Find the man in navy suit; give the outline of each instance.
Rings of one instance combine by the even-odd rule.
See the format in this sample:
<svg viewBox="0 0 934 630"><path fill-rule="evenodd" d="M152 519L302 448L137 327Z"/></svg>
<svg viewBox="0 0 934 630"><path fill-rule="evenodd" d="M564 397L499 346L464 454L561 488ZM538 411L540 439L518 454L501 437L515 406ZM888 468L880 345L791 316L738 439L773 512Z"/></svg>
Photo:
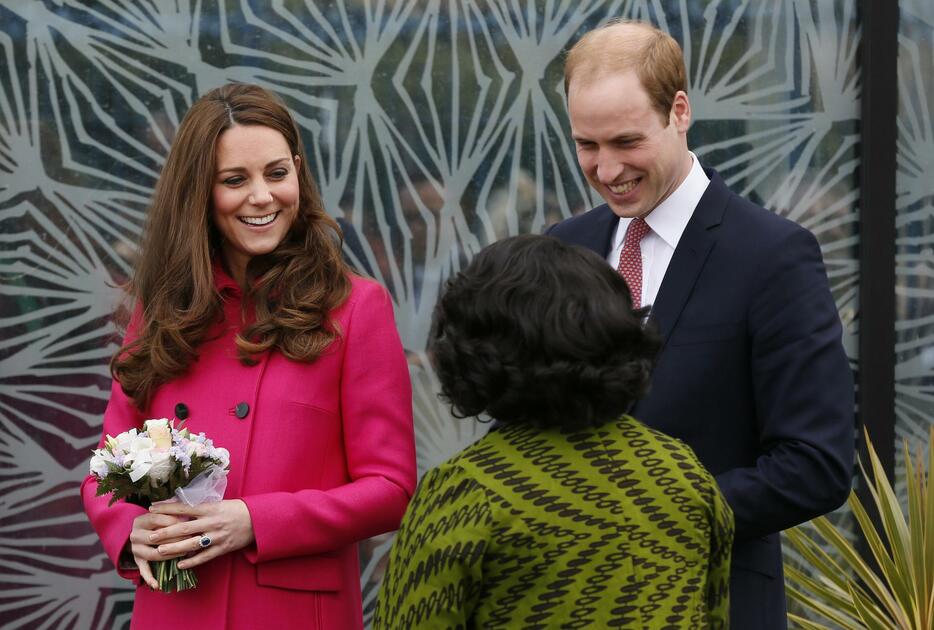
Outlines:
<svg viewBox="0 0 934 630"><path fill-rule="evenodd" d="M854 464L854 394L852 376L841 341L842 330L817 241L809 231L732 193L713 169L704 169L686 143L691 117L681 48L670 36L646 24L620 21L587 33L570 51L564 70L572 134L583 174L607 203L549 228L548 235L595 250L627 278L636 302L652 307L650 316L665 342L654 371L650 393L632 412L640 420L689 444L716 478L735 515L736 535L731 568L731 624L741 630L787 627L779 531L838 508L848 496Z"/></svg>

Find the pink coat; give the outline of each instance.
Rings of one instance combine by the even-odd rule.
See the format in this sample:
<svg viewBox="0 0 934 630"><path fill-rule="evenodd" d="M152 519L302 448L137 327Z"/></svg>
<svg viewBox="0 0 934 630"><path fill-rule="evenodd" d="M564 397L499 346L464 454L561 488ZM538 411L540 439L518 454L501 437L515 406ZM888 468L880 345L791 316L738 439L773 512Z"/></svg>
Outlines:
<svg viewBox="0 0 934 630"><path fill-rule="evenodd" d="M250 511L256 544L195 568L200 584L195 590L164 594L137 587L132 623L133 629L187 627L205 630L224 628L363 628L357 541L397 528L416 483L416 472L410 380L387 292L372 281L353 276L351 297L331 315L343 335L314 363L296 363L275 352L264 355L256 366L246 366L237 361L233 339L240 317L240 289L223 271L215 270L216 282L225 300L224 334L201 345L199 357L185 376L159 387L144 415L138 411L115 383L104 418L104 434L115 434L139 426L144 418L175 417L178 403L185 405L190 415L185 426L206 435L231 452L231 462L225 498L242 498ZM108 497L95 497L96 482L88 476L81 490L86 511L114 565L129 536L133 520L143 509L120 502L107 508ZM120 571L121 575L139 583L138 571Z"/></svg>

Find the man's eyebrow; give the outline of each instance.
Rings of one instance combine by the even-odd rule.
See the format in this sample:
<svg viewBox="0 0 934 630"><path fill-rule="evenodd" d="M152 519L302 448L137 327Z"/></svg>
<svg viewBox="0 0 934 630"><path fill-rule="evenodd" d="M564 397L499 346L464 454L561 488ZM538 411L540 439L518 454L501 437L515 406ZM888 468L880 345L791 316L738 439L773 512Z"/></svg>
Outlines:
<svg viewBox="0 0 934 630"><path fill-rule="evenodd" d="M639 133L624 133L613 137L610 141L612 143L628 143L640 141L644 139L646 135ZM593 142L592 139L583 135L572 133L572 139L578 142Z"/></svg>
<svg viewBox="0 0 934 630"><path fill-rule="evenodd" d="M645 138L644 134L638 133L624 133L613 137L612 142L615 143L626 143L633 142L641 140Z"/></svg>

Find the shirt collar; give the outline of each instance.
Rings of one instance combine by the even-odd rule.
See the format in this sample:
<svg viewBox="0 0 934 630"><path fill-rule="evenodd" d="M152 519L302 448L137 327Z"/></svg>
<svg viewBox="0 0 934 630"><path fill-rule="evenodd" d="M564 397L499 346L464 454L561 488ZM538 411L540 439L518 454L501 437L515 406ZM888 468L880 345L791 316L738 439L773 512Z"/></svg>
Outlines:
<svg viewBox="0 0 934 630"><path fill-rule="evenodd" d="M689 152L693 163L688 174L678 187L663 201L645 217L646 223L671 249L675 249L696 207L710 182L694 152ZM614 246L618 249L625 235L630 218L621 218L614 241Z"/></svg>

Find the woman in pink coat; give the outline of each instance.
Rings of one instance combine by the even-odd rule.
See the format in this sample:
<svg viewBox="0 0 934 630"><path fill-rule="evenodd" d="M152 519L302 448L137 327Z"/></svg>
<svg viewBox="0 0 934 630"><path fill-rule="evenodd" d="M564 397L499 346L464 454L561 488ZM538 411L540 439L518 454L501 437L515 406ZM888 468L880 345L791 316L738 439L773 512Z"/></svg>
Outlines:
<svg viewBox="0 0 934 630"><path fill-rule="evenodd" d="M110 364L114 380L103 431L111 436L141 425L146 418L175 417L231 452L225 500L192 508L178 503L158 503L148 510L121 501L108 508L108 496L96 497L96 482L89 476L81 487L86 510L119 574L138 583L132 628L362 628L357 541L397 528L416 481L410 382L388 295L378 284L352 274L341 259L338 225L326 215L307 165L298 129L285 107L269 93L256 86L233 84L214 90L197 101L182 122L156 189L130 294L136 305L123 346ZM194 568L200 584L189 591L159 593L148 563L178 557L182 568Z"/></svg>

